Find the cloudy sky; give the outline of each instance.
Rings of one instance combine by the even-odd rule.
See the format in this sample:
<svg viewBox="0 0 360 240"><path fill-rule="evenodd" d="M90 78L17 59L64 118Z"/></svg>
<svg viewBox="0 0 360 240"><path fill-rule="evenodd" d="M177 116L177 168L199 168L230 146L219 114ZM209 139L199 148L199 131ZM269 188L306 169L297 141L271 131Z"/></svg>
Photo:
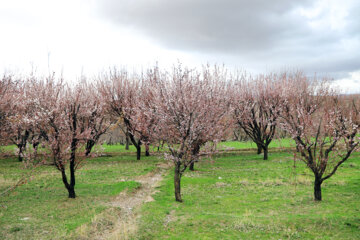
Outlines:
<svg viewBox="0 0 360 240"><path fill-rule="evenodd" d="M58 0L0 0L0 71L10 71L27 72L34 68L37 72L62 72L67 77L75 80L82 74L91 75L113 66L127 67L131 69L146 68L158 62L160 66L168 67L179 61L190 66L199 66L205 63L213 63L224 64L230 68L240 68L254 73L274 71L301 69L310 75L316 73L334 78L341 88L349 92L360 92L360 0L300 0L296 1L282 0L145 0Z"/></svg>

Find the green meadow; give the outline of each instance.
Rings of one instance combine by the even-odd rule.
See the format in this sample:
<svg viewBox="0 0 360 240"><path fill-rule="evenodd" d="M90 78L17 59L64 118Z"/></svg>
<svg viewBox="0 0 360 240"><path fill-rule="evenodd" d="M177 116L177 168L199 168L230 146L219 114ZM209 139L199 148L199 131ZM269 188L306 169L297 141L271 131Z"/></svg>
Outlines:
<svg viewBox="0 0 360 240"><path fill-rule="evenodd" d="M102 150L105 154L99 157L89 158L77 172L76 199L68 199L66 190L63 185L60 172L52 166L42 166L36 169L26 182L11 192L0 197L0 239L92 239L93 224L101 220L103 225L116 227L117 219L123 214L123 209L118 209L110 204L117 198L133 196L137 192L142 191L142 183L137 179L158 171L162 165L162 179L156 187L151 200L143 203L134 210L136 229L123 236L121 230L117 235L112 234L110 239L360 239L360 155L356 153L340 167L337 173L323 184L323 202L313 201L313 175L301 161L294 161L291 140L274 141L270 149L269 160L262 160L262 156L255 153L255 145L250 143L231 142L221 143L218 149L222 151L210 158L203 159L195 165L195 171L186 171L182 179L182 191L183 203L175 202L173 190L173 170L171 164L164 168L165 161L160 152L148 157L143 156L139 162L134 155L135 149L125 150L124 145L103 145ZM17 161L16 157L4 157L0 158L0 192L5 191L30 171ZM12 151L11 146L1 151ZM98 231L103 231L103 226L99 226Z"/></svg>

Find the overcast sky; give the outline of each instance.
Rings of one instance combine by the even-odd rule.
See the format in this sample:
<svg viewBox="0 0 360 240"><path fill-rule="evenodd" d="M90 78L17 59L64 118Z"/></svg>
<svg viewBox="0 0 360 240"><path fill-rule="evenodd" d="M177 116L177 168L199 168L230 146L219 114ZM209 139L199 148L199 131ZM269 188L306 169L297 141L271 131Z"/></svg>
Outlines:
<svg viewBox="0 0 360 240"><path fill-rule="evenodd" d="M10 71L27 72L34 68L39 73L51 71L63 72L66 77L74 80L82 74L92 75L111 66L124 66L130 69L153 66L157 61L160 66L168 67L180 60L186 65L197 66L206 63L224 64L230 68L238 67L254 73L298 69L304 70L308 74L326 75L334 78L341 87L349 92L360 91L360 0L300 0L296 1L284 0L128 0L58 0L0 0L0 71Z"/></svg>

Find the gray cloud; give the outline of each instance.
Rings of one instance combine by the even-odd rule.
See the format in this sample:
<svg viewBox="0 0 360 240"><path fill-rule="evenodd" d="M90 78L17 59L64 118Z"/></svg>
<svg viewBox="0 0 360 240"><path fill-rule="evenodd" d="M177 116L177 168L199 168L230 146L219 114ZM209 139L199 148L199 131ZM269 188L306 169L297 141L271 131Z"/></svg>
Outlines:
<svg viewBox="0 0 360 240"><path fill-rule="evenodd" d="M298 1L278 0L255 0L251 1L243 0L185 0L179 1L157 0L145 0L129 1L106 0L99 2L99 10L102 15L114 23L130 27L149 37L166 48L217 56L221 62L225 59L231 59L241 64L247 64L259 67L272 66L289 66L302 68L307 71L327 72L342 76L350 71L360 70L360 14L360 6L355 0L346 18L346 26L340 30L334 29L327 23L325 11L314 19L309 19L300 14L299 8L309 9L316 5L317 1L305 0ZM309 25L309 20L323 22L320 27L314 28Z"/></svg>

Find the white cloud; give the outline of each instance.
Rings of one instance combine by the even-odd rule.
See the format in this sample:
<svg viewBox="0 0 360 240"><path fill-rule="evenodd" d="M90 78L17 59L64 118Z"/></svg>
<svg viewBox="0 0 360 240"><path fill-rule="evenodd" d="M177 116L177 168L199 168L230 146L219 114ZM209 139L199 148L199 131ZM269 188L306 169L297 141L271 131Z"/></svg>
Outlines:
<svg viewBox="0 0 360 240"><path fill-rule="evenodd" d="M319 0L315 1L307 0L296 1L278 0L271 1L265 0L225 0L220 2L215 0L150 1L144 0L129 1L119 0L53 0L5 0L0 3L0 27L2 34L0 49L0 72L5 69L29 72L33 65L40 73L48 73L48 64L51 71L64 71L64 75L72 79L82 73L91 75L114 65L127 67L130 69L151 66L158 62L162 66L170 66L179 60L190 66L198 66L202 63L223 63L230 67L239 67L255 72L274 71L286 69L301 69L311 75L315 72L341 79L360 68L360 21L356 9L360 8L357 1ZM343 80L345 86L353 83L350 77Z"/></svg>
<svg viewBox="0 0 360 240"><path fill-rule="evenodd" d="M140 65L144 66L153 65L158 61L163 64L176 62L177 59L190 59L189 55L173 50L165 49L149 40L143 36L139 36L132 28L114 26L103 19L97 18L95 10L96 6L94 2L89 5L87 1L48 1L42 0L29 1L12 0L0 5L0 27L3 33L0 48L0 70L28 72L34 67L39 73L47 73L50 65L50 71L63 72L65 76L72 78L79 77L82 73L91 75L115 65L133 68Z"/></svg>
<svg viewBox="0 0 360 240"><path fill-rule="evenodd" d="M342 93L351 94L356 93L360 93L360 69L359 71L351 72L348 77L337 80L333 82L333 87L338 90Z"/></svg>

